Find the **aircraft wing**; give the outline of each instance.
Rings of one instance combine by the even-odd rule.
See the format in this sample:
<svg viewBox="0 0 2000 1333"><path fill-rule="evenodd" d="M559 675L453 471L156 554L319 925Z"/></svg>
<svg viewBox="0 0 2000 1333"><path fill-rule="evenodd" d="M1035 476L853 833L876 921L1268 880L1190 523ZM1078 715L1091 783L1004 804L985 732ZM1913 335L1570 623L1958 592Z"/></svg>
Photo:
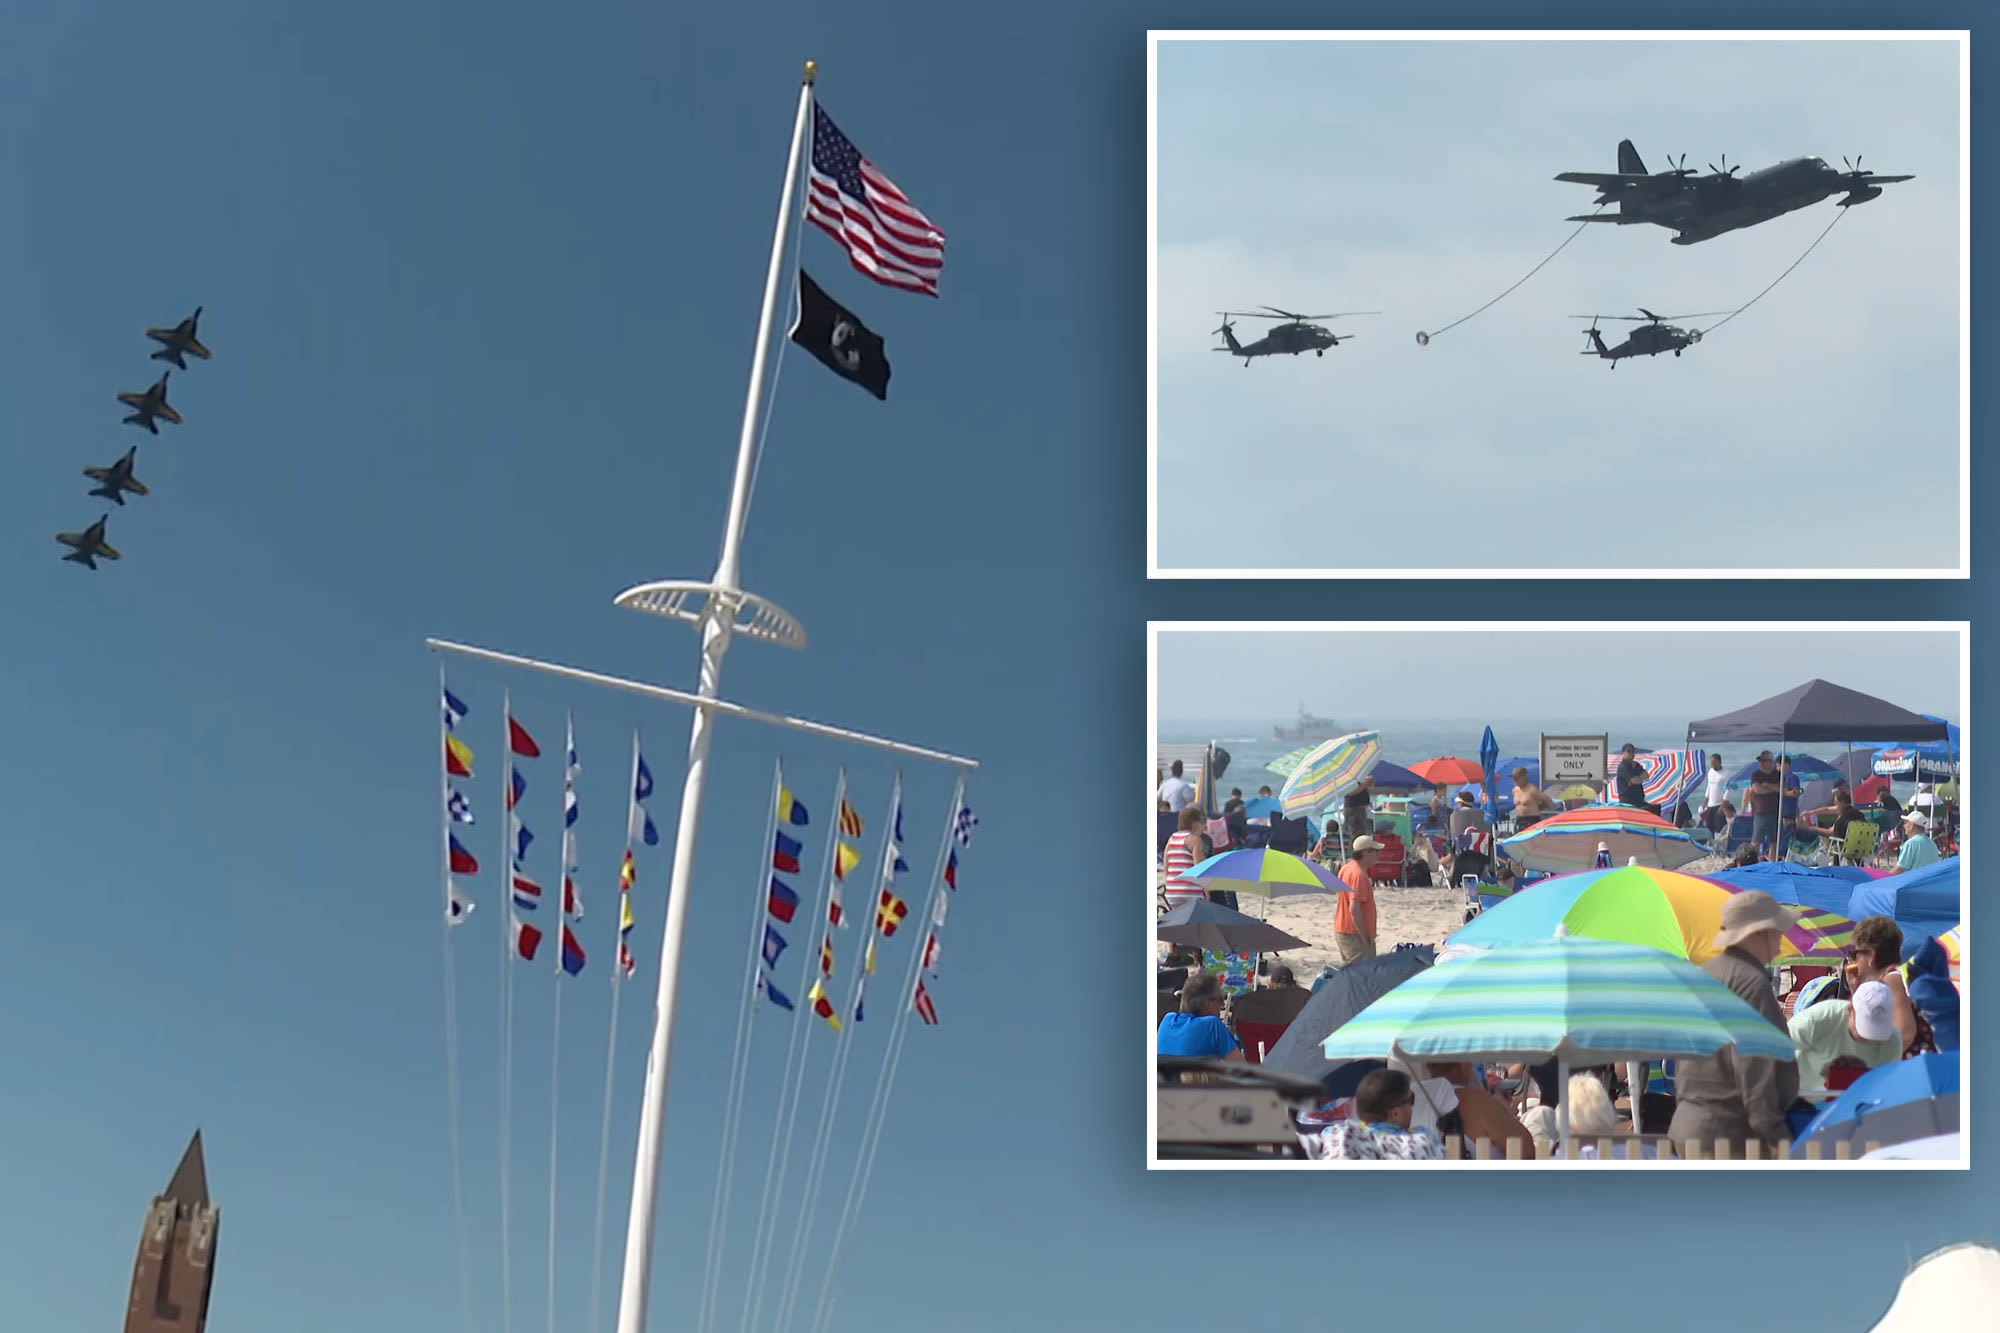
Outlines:
<svg viewBox="0 0 2000 1333"><path fill-rule="evenodd" d="M1565 172L1553 178L1560 182L1591 185L1606 195L1630 194L1641 196L1668 196L1679 192L1683 187L1683 179L1680 175L1664 173L1658 175L1615 173Z"/></svg>
<svg viewBox="0 0 2000 1333"><path fill-rule="evenodd" d="M177 410L164 403L160 403L154 410L156 415L174 424L183 424L183 418Z"/></svg>
<svg viewBox="0 0 2000 1333"><path fill-rule="evenodd" d="M1914 179L1914 175L1883 175L1869 174L1858 179L1849 178L1855 185L1877 185L1904 182Z"/></svg>
<svg viewBox="0 0 2000 1333"><path fill-rule="evenodd" d="M100 538L97 543L95 553L98 557L113 560L118 560L122 558L121 553L107 542Z"/></svg>
<svg viewBox="0 0 2000 1333"><path fill-rule="evenodd" d="M142 497L150 494L149 489L133 475L125 478L125 486L134 493Z"/></svg>

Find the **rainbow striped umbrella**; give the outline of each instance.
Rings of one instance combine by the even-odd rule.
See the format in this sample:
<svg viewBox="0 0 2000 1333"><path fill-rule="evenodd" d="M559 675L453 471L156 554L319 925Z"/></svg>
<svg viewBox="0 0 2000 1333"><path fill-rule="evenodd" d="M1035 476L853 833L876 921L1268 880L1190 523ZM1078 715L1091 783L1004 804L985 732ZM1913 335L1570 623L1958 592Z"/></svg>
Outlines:
<svg viewBox="0 0 2000 1333"><path fill-rule="evenodd" d="M1378 731L1354 733L1326 741L1315 747L1286 780L1279 795L1287 816L1316 812L1357 784L1382 758L1382 745Z"/></svg>
<svg viewBox="0 0 2000 1333"><path fill-rule="evenodd" d="M1956 926L1936 938L1947 956L1950 978L1953 984L1963 995L1964 987L1962 979L1963 951L1963 926Z"/></svg>
<svg viewBox="0 0 2000 1333"><path fill-rule="evenodd" d="M1428 1061L1557 1059L1571 1065L1600 1065L1665 1056L1708 1057L1731 1047L1746 1055L1791 1061L1796 1055L1789 1036L1694 964L1642 945L1579 938L1560 933L1555 938L1472 954L1416 973L1327 1036L1321 1046L1327 1059L1400 1057Z"/></svg>
<svg viewBox="0 0 2000 1333"><path fill-rule="evenodd" d="M1334 873L1301 857L1268 849L1237 849L1216 854L1191 867L1184 877L1210 890L1229 890L1268 898L1344 891L1345 885Z"/></svg>
<svg viewBox="0 0 2000 1333"><path fill-rule="evenodd" d="M1452 944L1490 948L1550 939L1560 925L1573 936L1648 946L1699 965L1718 954L1713 944L1725 903L1743 888L1702 877L1654 867L1628 866L1558 875L1526 887L1487 909L1448 938ZM1833 913L1815 913L1786 932L1787 951L1773 965L1840 964L1851 941L1854 922Z"/></svg>
<svg viewBox="0 0 2000 1333"><path fill-rule="evenodd" d="M1532 869L1557 873L1594 868L1599 844L1606 844L1614 867L1636 858L1641 865L1671 869L1705 857L1708 853L1668 820L1637 808L1611 804L1599 804L1555 814L1498 844L1509 858Z"/></svg>

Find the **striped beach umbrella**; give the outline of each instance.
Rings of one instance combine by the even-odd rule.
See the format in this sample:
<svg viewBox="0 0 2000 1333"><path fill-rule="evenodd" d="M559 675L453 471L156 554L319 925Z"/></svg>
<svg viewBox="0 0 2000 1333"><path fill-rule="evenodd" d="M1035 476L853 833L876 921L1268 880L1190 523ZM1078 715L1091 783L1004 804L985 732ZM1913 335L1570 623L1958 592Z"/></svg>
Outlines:
<svg viewBox="0 0 2000 1333"><path fill-rule="evenodd" d="M1237 849L1216 854L1194 865L1183 877L1213 891L1230 891L1269 898L1307 894L1339 893L1346 887L1334 873L1302 857L1268 849Z"/></svg>
<svg viewBox="0 0 2000 1333"><path fill-rule="evenodd" d="M1501 849L1514 861L1529 868L1553 873L1594 868L1599 843L1605 844L1615 866L1636 858L1641 865L1673 869L1710 854L1669 821L1642 809L1613 804L1600 804L1557 813L1500 842Z"/></svg>
<svg viewBox="0 0 2000 1333"><path fill-rule="evenodd" d="M1421 1061L1502 1060L1543 1061L1553 1057L1569 1065L1596 1066L1663 1056L1708 1057L1731 1047L1745 1055L1791 1061L1797 1055L1789 1037L1729 989L1686 960L1643 945L1586 939L1559 932L1554 938L1471 954L1420 972L1379 999L1323 1040L1322 1049L1328 1059L1401 1057Z"/></svg>
<svg viewBox="0 0 2000 1333"><path fill-rule="evenodd" d="M1743 889L1703 877L1653 867L1627 866L1558 875L1527 886L1480 914L1449 937L1452 944L1492 948L1550 939L1560 926L1576 937L1644 945L1700 965L1720 952L1714 946L1725 902ZM1785 933L1786 951L1773 965L1839 965L1851 940L1854 922L1834 913L1815 913Z"/></svg>
<svg viewBox="0 0 2000 1333"><path fill-rule="evenodd" d="M1378 732L1366 731L1338 737L1315 746L1285 782L1279 796L1287 816L1317 812L1357 784L1382 758L1382 745Z"/></svg>
<svg viewBox="0 0 2000 1333"><path fill-rule="evenodd" d="M1956 926L1937 937L1938 942L1945 953L1948 963L1950 979L1963 996L1964 987L1962 977L1963 953L1963 926Z"/></svg>

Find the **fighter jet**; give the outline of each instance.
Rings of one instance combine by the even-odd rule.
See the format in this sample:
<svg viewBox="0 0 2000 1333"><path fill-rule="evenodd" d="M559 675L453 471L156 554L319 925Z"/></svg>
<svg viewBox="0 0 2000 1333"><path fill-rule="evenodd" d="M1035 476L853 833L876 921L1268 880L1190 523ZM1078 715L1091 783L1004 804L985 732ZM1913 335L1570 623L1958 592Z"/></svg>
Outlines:
<svg viewBox="0 0 2000 1333"><path fill-rule="evenodd" d="M156 419L164 419L174 424L182 424L184 418L167 403L167 386L171 372L165 372L156 383L143 393L122 392L117 395L118 400L134 409L133 414L123 419L124 423L142 426L154 435L158 435Z"/></svg>
<svg viewBox="0 0 2000 1333"><path fill-rule="evenodd" d="M57 533L56 540L73 548L62 560L83 564L94 571L97 567L96 559L120 560L122 555L103 538L108 519L108 515L98 520L81 533Z"/></svg>
<svg viewBox="0 0 2000 1333"><path fill-rule="evenodd" d="M149 489L133 475L136 444L120 459L108 468L85 467L83 473L101 484L89 492L91 496L105 498L123 507L124 503L123 494L127 492L141 496L149 495Z"/></svg>
<svg viewBox="0 0 2000 1333"><path fill-rule="evenodd" d="M212 359L212 352L198 340L197 327L203 308L197 307L193 314L172 328L149 328L144 331L148 338L164 344L164 350L153 353L149 359L169 362L178 369L187 370L183 355L191 355L204 360Z"/></svg>

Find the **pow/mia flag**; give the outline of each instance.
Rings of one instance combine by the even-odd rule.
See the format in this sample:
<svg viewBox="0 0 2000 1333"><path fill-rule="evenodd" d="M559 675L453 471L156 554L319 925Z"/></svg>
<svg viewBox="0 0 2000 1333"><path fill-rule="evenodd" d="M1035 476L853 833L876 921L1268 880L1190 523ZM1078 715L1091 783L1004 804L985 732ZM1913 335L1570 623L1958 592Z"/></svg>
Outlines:
<svg viewBox="0 0 2000 1333"><path fill-rule="evenodd" d="M788 337L836 374L862 388L884 401L891 372L882 338L864 326L856 316L833 300L803 269L799 270L799 315Z"/></svg>

